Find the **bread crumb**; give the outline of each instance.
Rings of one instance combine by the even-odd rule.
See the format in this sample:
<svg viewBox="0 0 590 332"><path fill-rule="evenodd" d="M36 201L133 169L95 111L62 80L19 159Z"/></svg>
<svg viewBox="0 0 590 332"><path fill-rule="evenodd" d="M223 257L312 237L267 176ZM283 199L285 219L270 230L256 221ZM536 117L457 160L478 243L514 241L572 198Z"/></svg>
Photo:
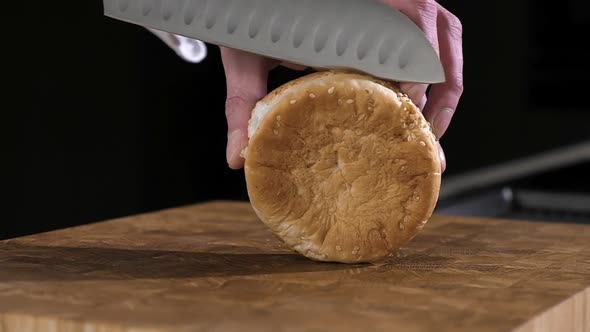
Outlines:
<svg viewBox="0 0 590 332"><path fill-rule="evenodd" d="M309 97L312 99L316 98L316 95L312 93L311 94L310 92Z"/></svg>
<svg viewBox="0 0 590 332"><path fill-rule="evenodd" d="M337 251L341 251L342 249L342 247L338 245L335 247Z"/></svg>

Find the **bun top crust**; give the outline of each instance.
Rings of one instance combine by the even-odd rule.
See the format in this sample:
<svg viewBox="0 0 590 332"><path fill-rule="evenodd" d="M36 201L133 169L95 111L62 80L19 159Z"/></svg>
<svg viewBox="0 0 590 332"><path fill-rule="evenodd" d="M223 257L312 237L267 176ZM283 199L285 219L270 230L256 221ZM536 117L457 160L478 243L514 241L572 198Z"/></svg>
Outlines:
<svg viewBox="0 0 590 332"><path fill-rule="evenodd" d="M394 253L420 231L431 216L437 201L440 187L441 169L437 143L430 126L416 106L392 84L359 74L329 72L308 75L281 86L259 102L253 111L249 126L250 144L244 152L246 181L251 204L262 221L291 248L313 260L351 263L378 261Z"/></svg>

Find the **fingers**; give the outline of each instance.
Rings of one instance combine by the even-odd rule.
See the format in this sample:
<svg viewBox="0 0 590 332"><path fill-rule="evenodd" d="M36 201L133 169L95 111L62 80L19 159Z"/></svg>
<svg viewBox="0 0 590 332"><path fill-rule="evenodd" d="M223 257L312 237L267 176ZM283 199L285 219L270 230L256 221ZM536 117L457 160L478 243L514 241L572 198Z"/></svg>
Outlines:
<svg viewBox="0 0 590 332"><path fill-rule="evenodd" d="M426 92L428 86L424 84L404 83L400 84L400 88L414 101L419 108L423 110L425 116L433 125L435 134L439 139L446 132L463 91L463 65L462 42L462 29L461 22L452 14L433 0L381 0L396 8L407 16L423 30L426 36L440 56L444 68L446 79L444 83L433 85L427 97ZM439 143L439 152L443 173L446 168L446 158L443 150Z"/></svg>
<svg viewBox="0 0 590 332"><path fill-rule="evenodd" d="M426 104L428 99L426 95L424 95L420 101L420 102L415 105L421 110L425 107Z"/></svg>
<svg viewBox="0 0 590 332"><path fill-rule="evenodd" d="M439 7L439 13L437 17L437 26L439 31L440 53L441 61L444 68L446 80L444 83L433 85L429 94L429 101L424 110L425 116L431 123L438 138L442 137L446 131L449 125L463 92L463 64L462 41L462 25L458 18L442 7Z"/></svg>
<svg viewBox="0 0 590 332"><path fill-rule="evenodd" d="M421 28L437 53L439 52L439 39L436 25L439 5L433 0L385 0L385 2L396 8L412 20L415 24ZM419 107L425 95L428 85L424 84L406 83L401 83L400 87L421 110L425 106Z"/></svg>
<svg viewBox="0 0 590 332"><path fill-rule="evenodd" d="M227 88L226 111L226 115L228 127L228 140L226 154L228 164L231 169L240 169L245 164L240 152L248 145L247 128L251 113L256 104L267 92L267 86L268 72L275 64L269 60L259 56L245 52L222 47L221 54L225 71Z"/></svg>

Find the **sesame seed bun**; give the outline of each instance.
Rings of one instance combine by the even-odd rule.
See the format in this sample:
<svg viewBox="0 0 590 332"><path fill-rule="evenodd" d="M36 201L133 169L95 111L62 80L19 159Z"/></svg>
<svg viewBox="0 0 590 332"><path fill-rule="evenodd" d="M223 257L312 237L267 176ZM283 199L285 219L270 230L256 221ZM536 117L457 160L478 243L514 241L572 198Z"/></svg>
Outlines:
<svg viewBox="0 0 590 332"><path fill-rule="evenodd" d="M424 226L433 213L440 189L441 167L436 140L429 125L418 108L392 84L359 74L336 72L322 72L308 75L285 84L269 94L256 105L248 125L249 145L244 151L246 183L251 204L261 220L292 249L313 260L348 263L373 262L391 255L415 236Z"/></svg>

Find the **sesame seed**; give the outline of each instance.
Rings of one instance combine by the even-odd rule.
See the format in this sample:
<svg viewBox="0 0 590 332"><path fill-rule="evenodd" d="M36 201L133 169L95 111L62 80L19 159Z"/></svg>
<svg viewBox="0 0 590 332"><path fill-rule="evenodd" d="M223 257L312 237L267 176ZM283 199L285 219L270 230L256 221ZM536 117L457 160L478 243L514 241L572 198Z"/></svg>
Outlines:
<svg viewBox="0 0 590 332"><path fill-rule="evenodd" d="M424 141L423 141L420 141L420 145L424 146L425 148L426 144Z"/></svg>
<svg viewBox="0 0 590 332"><path fill-rule="evenodd" d="M297 103L297 100L292 100L291 99L290 104L293 105Z"/></svg>
<svg viewBox="0 0 590 332"><path fill-rule="evenodd" d="M405 228L405 224L402 222L399 223L399 228L400 230L404 230Z"/></svg>
<svg viewBox="0 0 590 332"><path fill-rule="evenodd" d="M310 92L309 97L313 99L316 98L316 95L312 93L311 94Z"/></svg>
<svg viewBox="0 0 590 332"><path fill-rule="evenodd" d="M338 245L335 247L337 251L341 251L342 249L342 247Z"/></svg>
<svg viewBox="0 0 590 332"><path fill-rule="evenodd" d="M273 130L273 132L276 136L277 135L279 134L278 130L274 129L276 130Z"/></svg>
<svg viewBox="0 0 590 332"><path fill-rule="evenodd" d="M333 94L335 90L335 87L330 87L332 88L329 88L328 92L329 94Z"/></svg>
<svg viewBox="0 0 590 332"><path fill-rule="evenodd" d="M353 99L349 99L346 101L349 105L350 104L354 103L354 100Z"/></svg>

